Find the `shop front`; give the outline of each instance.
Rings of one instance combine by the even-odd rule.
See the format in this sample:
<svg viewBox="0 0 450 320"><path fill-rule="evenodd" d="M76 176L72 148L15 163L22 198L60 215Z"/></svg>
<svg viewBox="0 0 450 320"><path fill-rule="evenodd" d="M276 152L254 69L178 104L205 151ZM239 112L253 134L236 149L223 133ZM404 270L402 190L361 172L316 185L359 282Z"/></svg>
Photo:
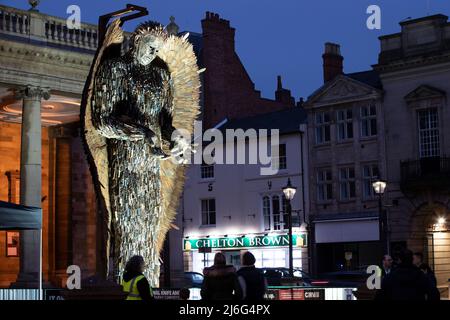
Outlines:
<svg viewBox="0 0 450 320"><path fill-rule="evenodd" d="M218 237L184 238L183 245L186 271L192 271L201 273L205 267L213 265L214 255L218 252L222 252L225 256L227 260L227 264L233 265L238 269L241 265L240 257L244 252L249 251L254 254L256 261L256 267L260 268L265 267L289 267L289 236L286 234L265 234L261 235L229 236ZM293 251L293 262L294 268L302 269L302 251L306 250L307 239L305 233L298 233L292 235Z"/></svg>
<svg viewBox="0 0 450 320"><path fill-rule="evenodd" d="M315 270L317 274L340 271L362 270L369 265L378 264L382 258L383 254L380 241L380 235L378 217L374 216L370 217L347 219L324 219L315 221L315 236L316 262Z"/></svg>

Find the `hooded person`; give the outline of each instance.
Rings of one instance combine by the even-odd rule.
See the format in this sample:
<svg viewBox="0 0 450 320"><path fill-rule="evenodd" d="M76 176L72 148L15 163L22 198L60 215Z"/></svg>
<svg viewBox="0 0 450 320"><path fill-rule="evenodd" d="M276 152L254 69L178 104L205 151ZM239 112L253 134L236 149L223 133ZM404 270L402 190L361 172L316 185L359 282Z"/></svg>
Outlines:
<svg viewBox="0 0 450 320"><path fill-rule="evenodd" d="M256 260L253 254L247 251L243 254L242 259L242 263L243 267L237 272L239 284L240 284L242 292L242 299L246 301L260 301L264 299L264 295L267 287L267 283L265 278L261 271L255 267Z"/></svg>
<svg viewBox="0 0 450 320"><path fill-rule="evenodd" d="M225 256L221 253L216 253L214 260L214 265L210 267L205 268L203 272L204 276L204 279L201 290L201 294L202 300L209 301L238 300L240 300L242 295L240 286L237 277L235 268L231 265L227 265Z"/></svg>

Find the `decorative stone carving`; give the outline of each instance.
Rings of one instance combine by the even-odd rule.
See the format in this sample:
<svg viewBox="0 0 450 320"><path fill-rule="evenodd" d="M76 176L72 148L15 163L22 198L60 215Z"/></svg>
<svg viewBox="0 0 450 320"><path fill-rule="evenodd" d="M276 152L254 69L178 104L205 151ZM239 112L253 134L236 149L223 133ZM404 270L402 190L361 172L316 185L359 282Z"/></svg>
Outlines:
<svg viewBox="0 0 450 320"><path fill-rule="evenodd" d="M48 88L43 88L29 85L20 89L16 92L16 98L21 99L37 100L41 100L43 99L48 100L50 97L50 89Z"/></svg>

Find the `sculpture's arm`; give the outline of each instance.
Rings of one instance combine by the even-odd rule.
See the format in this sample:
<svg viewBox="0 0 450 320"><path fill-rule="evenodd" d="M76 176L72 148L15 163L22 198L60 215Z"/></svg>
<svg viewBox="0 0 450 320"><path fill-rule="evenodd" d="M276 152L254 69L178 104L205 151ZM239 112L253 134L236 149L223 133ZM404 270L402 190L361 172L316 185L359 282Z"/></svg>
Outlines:
<svg viewBox="0 0 450 320"><path fill-rule="evenodd" d="M161 136L163 141L170 144L170 148L174 148L174 142L171 140L172 134L176 129L173 125L173 89L172 82L170 78L170 74L165 70L162 74L162 95L163 107L160 112L159 117L159 122L161 130Z"/></svg>
<svg viewBox="0 0 450 320"><path fill-rule="evenodd" d="M117 114L116 110L122 106L127 109L127 104L130 104L126 81L126 68L119 62L114 62L106 61L98 70L95 80L92 105L92 120L95 127L99 132L103 136L110 139L131 140L139 140L147 138L152 141L156 135L149 129L134 123L132 119Z"/></svg>

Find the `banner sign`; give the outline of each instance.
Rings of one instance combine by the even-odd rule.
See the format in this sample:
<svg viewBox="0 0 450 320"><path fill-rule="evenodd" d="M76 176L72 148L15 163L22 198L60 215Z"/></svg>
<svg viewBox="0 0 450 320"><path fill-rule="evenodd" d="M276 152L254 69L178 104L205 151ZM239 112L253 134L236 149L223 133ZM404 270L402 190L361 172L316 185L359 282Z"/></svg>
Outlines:
<svg viewBox="0 0 450 320"><path fill-rule="evenodd" d="M180 300L180 289L168 289L154 288L152 289L153 293L153 296L155 300Z"/></svg>
<svg viewBox="0 0 450 320"><path fill-rule="evenodd" d="M284 247L289 246L289 235L268 235L266 236L255 236L233 237L211 238L185 239L183 247L185 251L196 250L200 248L228 249L241 248L273 247ZM306 247L307 243L306 233L301 234L293 234L292 237L293 247Z"/></svg>
<svg viewBox="0 0 450 320"><path fill-rule="evenodd" d="M268 289L265 295L265 299L270 300L325 300L325 289L309 289L289 288L284 289Z"/></svg>

